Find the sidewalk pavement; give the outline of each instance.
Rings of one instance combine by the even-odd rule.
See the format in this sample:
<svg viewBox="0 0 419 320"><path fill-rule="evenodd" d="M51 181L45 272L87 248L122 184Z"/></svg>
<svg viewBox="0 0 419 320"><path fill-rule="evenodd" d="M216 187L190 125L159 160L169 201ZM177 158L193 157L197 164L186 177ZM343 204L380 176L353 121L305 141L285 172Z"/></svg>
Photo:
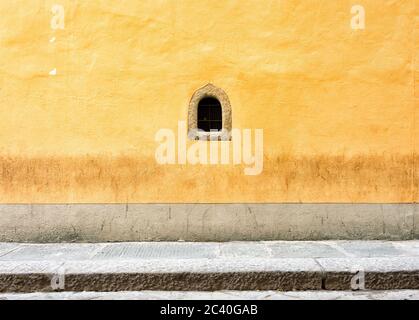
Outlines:
<svg viewBox="0 0 419 320"><path fill-rule="evenodd" d="M0 301L3 300L419 300L419 290L397 290L393 291L359 291L355 292L349 291L297 291L291 292L269 291L226 291L210 292L152 291L130 292L56 292L50 293L0 294Z"/></svg>
<svg viewBox="0 0 419 320"><path fill-rule="evenodd" d="M71 292L93 291L100 292L127 291L212 291L233 290L248 291L259 290L264 291L277 290L281 291L344 290L358 289L377 290L392 290L419 289L419 241L394 242L372 241L345 241L289 242L279 241L275 242L190 243L181 242L161 243L55 244L26 244L0 243L0 291L5 293L66 291Z"/></svg>

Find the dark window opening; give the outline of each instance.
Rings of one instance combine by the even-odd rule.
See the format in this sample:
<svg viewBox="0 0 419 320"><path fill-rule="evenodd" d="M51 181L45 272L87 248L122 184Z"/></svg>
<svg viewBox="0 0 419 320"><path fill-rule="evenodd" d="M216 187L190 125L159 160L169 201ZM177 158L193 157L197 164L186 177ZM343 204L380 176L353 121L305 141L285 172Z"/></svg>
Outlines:
<svg viewBox="0 0 419 320"><path fill-rule="evenodd" d="M218 132L222 130L222 110L221 103L217 99L213 98L204 98L199 102L198 109L198 129L207 132L211 132L216 131Z"/></svg>

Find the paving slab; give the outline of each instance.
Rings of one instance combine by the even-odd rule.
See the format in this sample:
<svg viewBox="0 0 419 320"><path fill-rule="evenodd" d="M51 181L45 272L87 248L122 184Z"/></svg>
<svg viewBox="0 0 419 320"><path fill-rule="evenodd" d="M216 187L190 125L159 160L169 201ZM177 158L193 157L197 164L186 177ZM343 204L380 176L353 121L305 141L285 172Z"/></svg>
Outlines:
<svg viewBox="0 0 419 320"><path fill-rule="evenodd" d="M397 242L392 242L393 246L398 249L402 251L405 254L403 255L412 256L419 256L419 241L401 241Z"/></svg>
<svg viewBox="0 0 419 320"><path fill-rule="evenodd" d="M15 249L6 254L0 255L0 261L31 261L76 260L90 259L101 246L93 244L16 244L11 246L11 247Z"/></svg>
<svg viewBox="0 0 419 320"><path fill-rule="evenodd" d="M386 257L402 256L406 254L402 249L397 247L391 242L369 241L342 241L337 244L350 255L358 257Z"/></svg>
<svg viewBox="0 0 419 320"><path fill-rule="evenodd" d="M102 250L98 251L93 258L96 259L153 259L194 259L198 258L205 259L215 259L219 250L219 245L214 243L188 243L186 246L181 243L143 243L140 245L133 243L119 243L117 244L111 244L104 246Z"/></svg>
<svg viewBox="0 0 419 320"><path fill-rule="evenodd" d="M219 246L219 253L220 257L227 258L248 258L250 259L255 258L269 258L273 257L272 251L268 245L261 243L253 242L250 247L248 243L240 242L233 242L229 243L221 243Z"/></svg>
<svg viewBox="0 0 419 320"><path fill-rule="evenodd" d="M332 246L328 245L327 243L317 242L293 242L291 246L290 243L291 242L282 241L278 242L267 242L266 245L272 253L272 257L277 258L311 258L328 257L332 258L337 257L345 257L345 255Z"/></svg>
<svg viewBox="0 0 419 320"><path fill-rule="evenodd" d="M19 246L18 244L10 243L0 243L0 258L9 254L13 251L19 248Z"/></svg>

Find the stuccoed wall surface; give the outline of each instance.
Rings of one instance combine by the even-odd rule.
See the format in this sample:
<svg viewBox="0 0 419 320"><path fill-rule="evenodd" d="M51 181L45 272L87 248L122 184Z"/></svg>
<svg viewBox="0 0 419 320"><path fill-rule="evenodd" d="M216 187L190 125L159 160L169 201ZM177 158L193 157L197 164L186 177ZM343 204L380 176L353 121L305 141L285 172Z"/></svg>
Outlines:
<svg viewBox="0 0 419 320"><path fill-rule="evenodd" d="M0 2L0 61L0 169L0 203L263 203L267 202L352 203L412 203L418 200L417 140L418 135L417 96L417 48L418 38L416 1L359 0L366 10L366 29L357 31L350 28L352 1L263 1L251 0L212 1L208 0L124 1L17 0ZM178 120L187 120L189 102L194 92L209 82L226 91L232 106L233 128L264 129L265 164L263 173L256 177L244 176L242 166L158 165L153 157L156 149L155 134L161 128L177 129ZM65 30L51 30L51 7L58 2L65 8ZM56 75L49 75L56 68Z"/></svg>

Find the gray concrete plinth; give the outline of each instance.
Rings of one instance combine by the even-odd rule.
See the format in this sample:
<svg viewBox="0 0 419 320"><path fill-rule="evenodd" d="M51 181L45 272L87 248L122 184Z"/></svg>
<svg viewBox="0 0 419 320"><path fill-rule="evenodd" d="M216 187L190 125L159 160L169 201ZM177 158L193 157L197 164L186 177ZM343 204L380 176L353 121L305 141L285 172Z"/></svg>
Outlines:
<svg viewBox="0 0 419 320"><path fill-rule="evenodd" d="M217 241L304 240L410 240L419 237L418 226L419 222L417 204L120 204L99 204L85 205L70 204L66 205L0 205L0 242L37 242L42 243L65 242L171 241L183 240L188 241Z"/></svg>

